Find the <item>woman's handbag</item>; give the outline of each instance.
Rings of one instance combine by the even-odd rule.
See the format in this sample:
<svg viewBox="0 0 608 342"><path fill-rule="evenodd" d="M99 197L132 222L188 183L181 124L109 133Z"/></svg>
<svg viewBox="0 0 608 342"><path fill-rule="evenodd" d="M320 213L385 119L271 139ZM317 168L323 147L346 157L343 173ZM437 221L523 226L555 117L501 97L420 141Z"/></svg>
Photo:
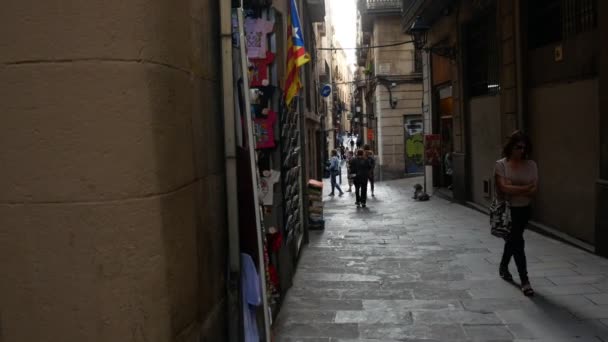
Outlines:
<svg viewBox="0 0 608 342"><path fill-rule="evenodd" d="M491 234L500 238L507 238L510 234L512 226L510 203L505 195L501 196L505 199L500 199L496 194L492 203L490 206L490 222ZM504 163L500 163L504 169L504 175L507 176L507 167ZM495 193L498 193L498 187L496 184Z"/></svg>
<svg viewBox="0 0 608 342"><path fill-rule="evenodd" d="M497 237L502 238L506 238L510 234L512 226L510 204L507 200L500 200L495 198L492 203L490 207L490 218L491 234Z"/></svg>

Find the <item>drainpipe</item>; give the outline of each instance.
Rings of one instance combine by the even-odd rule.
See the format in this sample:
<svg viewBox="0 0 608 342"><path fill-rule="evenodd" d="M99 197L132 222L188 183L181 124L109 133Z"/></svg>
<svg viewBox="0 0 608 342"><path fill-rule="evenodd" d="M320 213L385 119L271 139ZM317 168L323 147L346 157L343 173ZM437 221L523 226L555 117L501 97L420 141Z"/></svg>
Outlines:
<svg viewBox="0 0 608 342"><path fill-rule="evenodd" d="M236 146L236 124L234 106L234 95L232 61L232 35L231 2L220 0L220 27L221 41L223 117L224 125L224 158L226 175L225 182L227 213L228 247L228 260L227 299L228 300L226 321L228 326L228 342L239 342L242 336L241 332L240 287L240 243L239 236L238 203Z"/></svg>
<svg viewBox="0 0 608 342"><path fill-rule="evenodd" d="M521 26L521 0L516 0L514 6L515 6L514 10L515 14L514 16L515 24L515 41L516 65L517 93L518 119L518 125L517 125L520 130L525 130L526 126L524 120L524 101L523 97L524 95L523 84L524 84L523 80L522 49Z"/></svg>

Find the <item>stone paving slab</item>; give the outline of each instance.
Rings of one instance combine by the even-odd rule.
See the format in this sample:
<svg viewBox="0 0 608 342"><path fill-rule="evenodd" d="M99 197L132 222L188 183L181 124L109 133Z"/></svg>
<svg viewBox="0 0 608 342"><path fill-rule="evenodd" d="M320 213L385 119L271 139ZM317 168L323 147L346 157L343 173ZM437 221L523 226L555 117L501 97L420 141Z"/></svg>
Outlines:
<svg viewBox="0 0 608 342"><path fill-rule="evenodd" d="M311 232L310 244L304 248L294 280L273 328L276 342L352 342L435 341L466 342L478 341L559 342L608 342L608 260L529 231L525 235L531 281L538 295L532 298L525 298L517 286L503 281L496 274L504 242L489 235L488 217L481 213L436 197L427 202L417 202L411 199L413 183L422 183L422 178L376 183L376 197L368 199L368 208L358 210L354 205L354 195L349 193L342 197L325 197L326 230ZM516 270L512 263L511 271L515 276Z"/></svg>

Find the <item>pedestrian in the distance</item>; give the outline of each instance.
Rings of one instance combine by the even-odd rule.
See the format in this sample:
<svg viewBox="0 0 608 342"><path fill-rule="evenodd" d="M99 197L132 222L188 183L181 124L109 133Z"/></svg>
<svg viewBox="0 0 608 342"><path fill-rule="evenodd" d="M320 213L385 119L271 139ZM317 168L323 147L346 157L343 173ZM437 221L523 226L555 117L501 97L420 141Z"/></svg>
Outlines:
<svg viewBox="0 0 608 342"><path fill-rule="evenodd" d="M339 184L342 185L342 177L341 179L342 173L342 167L346 164L346 160L345 149L343 145L340 145L338 149L338 150L340 162Z"/></svg>
<svg viewBox="0 0 608 342"><path fill-rule="evenodd" d="M374 192L374 188L375 188L374 184L374 180L375 174L374 176L375 162L375 157L372 150L371 149L370 145L366 144L365 146L364 144L364 149L366 158L369 160L370 164L370 168L371 168L369 176L369 182L371 186L371 196L375 198Z"/></svg>
<svg viewBox="0 0 608 342"><path fill-rule="evenodd" d="M351 151L355 152L354 151L354 149L355 143L353 139L353 137L351 137L350 141L350 145Z"/></svg>
<svg viewBox="0 0 608 342"><path fill-rule="evenodd" d="M522 131L515 131L503 149L503 158L497 161L495 167L495 172L497 196L500 199L505 199L510 202L512 227L510 234L505 238L505 245L499 269L500 277L508 281L514 280L508 267L512 256L515 261L521 282L521 290L527 296L532 296L534 292L530 284L527 272L527 264L525 252L525 245L523 234L530 217L530 203L537 191L538 181L537 163L530 159L532 148L529 138Z"/></svg>
<svg viewBox="0 0 608 342"><path fill-rule="evenodd" d="M369 177L370 167L369 160L365 158L364 151L360 149L357 152L357 157L352 161L351 165L351 169L354 175L354 181L356 196L356 203L355 203L357 207L361 206L364 208L366 207L367 193L367 184Z"/></svg>
<svg viewBox="0 0 608 342"><path fill-rule="evenodd" d="M331 153L330 166L330 176L332 189L330 194L328 195L330 196L334 196L335 194L334 192L336 188L338 189L340 197L341 195L342 197L343 193L343 192L340 187L336 180L336 177L341 173L340 162L340 161L337 155L337 151L332 149Z"/></svg>
<svg viewBox="0 0 608 342"><path fill-rule="evenodd" d="M345 192L352 192L352 188L354 179L354 175L352 171L352 167L351 164L354 159L354 154L351 150L347 152L346 161L348 180L349 189Z"/></svg>

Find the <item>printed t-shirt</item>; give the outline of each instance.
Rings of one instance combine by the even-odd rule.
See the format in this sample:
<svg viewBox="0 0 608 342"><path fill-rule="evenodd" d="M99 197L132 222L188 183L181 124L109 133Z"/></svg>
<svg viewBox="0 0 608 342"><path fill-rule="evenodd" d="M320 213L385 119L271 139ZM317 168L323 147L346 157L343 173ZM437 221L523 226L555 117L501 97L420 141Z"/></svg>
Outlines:
<svg viewBox="0 0 608 342"><path fill-rule="evenodd" d="M255 130L256 144L256 149L273 148L275 147L274 128L274 124L276 121L276 112L269 110L266 118L258 118L254 119Z"/></svg>
<svg viewBox="0 0 608 342"><path fill-rule="evenodd" d="M273 31L274 23L263 19L253 19L249 18L245 20L246 43L247 47L247 54L249 58L265 58L267 50L267 35Z"/></svg>
<svg viewBox="0 0 608 342"><path fill-rule="evenodd" d="M280 171L272 170L270 177L261 177L260 184L262 199L264 205L273 205L273 187L280 179Z"/></svg>
<svg viewBox="0 0 608 342"><path fill-rule="evenodd" d="M258 87L267 86L268 84L264 84L263 80L269 80L269 67L274 62L275 54L267 50L265 58L251 58L250 60L253 65L250 86L253 87Z"/></svg>

